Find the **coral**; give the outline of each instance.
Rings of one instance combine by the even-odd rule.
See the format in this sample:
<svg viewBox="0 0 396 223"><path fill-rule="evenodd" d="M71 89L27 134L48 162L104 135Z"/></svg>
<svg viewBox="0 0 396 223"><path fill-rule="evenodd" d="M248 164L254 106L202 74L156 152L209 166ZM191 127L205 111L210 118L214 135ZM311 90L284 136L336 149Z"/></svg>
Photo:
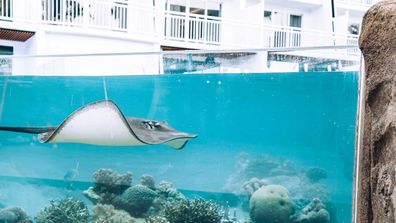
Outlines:
<svg viewBox="0 0 396 223"><path fill-rule="evenodd" d="M237 156L235 170L229 177L225 186L225 190L234 193L240 194L245 193L245 189L242 187L241 182L246 182L253 178L264 179L281 175L286 176L294 176L300 171L293 162L289 160L284 160L275 158L265 154L255 155L251 155L246 153L242 153Z"/></svg>
<svg viewBox="0 0 396 223"><path fill-rule="evenodd" d="M136 219L132 217L126 212L122 210L118 210L116 209L111 205L107 205L97 204L93 210L93 214L91 219L90 222L93 223L136 223Z"/></svg>
<svg viewBox="0 0 396 223"><path fill-rule="evenodd" d="M153 216L151 217L150 217L146 219L146 223L170 223L165 217L159 216Z"/></svg>
<svg viewBox="0 0 396 223"><path fill-rule="evenodd" d="M306 170L305 174L308 179L312 182L314 183L318 182L323 179L326 179L327 177L327 172L323 169L315 167L312 167L307 170Z"/></svg>
<svg viewBox="0 0 396 223"><path fill-rule="evenodd" d="M84 223L88 222L89 214L88 210L86 206L82 201L72 198L67 198L62 200L54 200L50 202L50 206L45 208L44 210L41 210L35 218L35 222L40 223Z"/></svg>
<svg viewBox="0 0 396 223"><path fill-rule="evenodd" d="M268 185L264 180L260 180L257 178L252 178L244 183L243 186L244 190L248 193L247 194L251 196L253 193L263 186Z"/></svg>
<svg viewBox="0 0 396 223"><path fill-rule="evenodd" d="M26 223L30 223L32 222L26 214L21 208L13 207L12 208L8 208L0 209L0 223L22 223L22 222Z"/></svg>
<svg viewBox="0 0 396 223"><path fill-rule="evenodd" d="M141 177L141 179L140 184L147 187L151 189L155 189L155 182L152 176L151 175L143 174Z"/></svg>
<svg viewBox="0 0 396 223"><path fill-rule="evenodd" d="M180 201L185 199L184 195L178 191L174 188L173 187L171 183L165 181L161 181L158 186L155 190L158 195L154 200L147 214L150 216L162 215L166 206L168 205L172 205L172 203Z"/></svg>
<svg viewBox="0 0 396 223"><path fill-rule="evenodd" d="M154 190L152 190L145 186L140 185L136 185L131 187L124 191L124 192L121 196L114 199L114 205L119 208L125 210L134 217L144 217L151 206L154 200L158 195Z"/></svg>
<svg viewBox="0 0 396 223"><path fill-rule="evenodd" d="M102 197L95 192L94 187L89 187L87 190L83 191L83 193L91 202L95 204L99 203L103 203L103 201Z"/></svg>
<svg viewBox="0 0 396 223"><path fill-rule="evenodd" d="M132 173L127 172L126 174L119 174L109 169L103 169L103 168L98 170L93 174L95 186L94 188L95 192L100 193L107 193L120 194L132 185Z"/></svg>
<svg viewBox="0 0 396 223"><path fill-rule="evenodd" d="M329 201L329 193L328 188L324 184L320 182L314 183L307 179L306 175L299 175L295 176L278 176L267 178L265 178L265 181L270 184L278 184L283 186L287 188L291 197L295 200L303 199L304 200L311 200L315 198L320 198L321 200L326 202Z"/></svg>
<svg viewBox="0 0 396 223"><path fill-rule="evenodd" d="M267 185L269 186L264 186L255 192L253 194L250 200L250 216L253 223L285 223L292 222L290 218L293 214L295 209L293 201L289 197L287 189L280 185Z"/></svg>
<svg viewBox="0 0 396 223"><path fill-rule="evenodd" d="M116 197L124 192L127 188L131 186L132 182L132 174L128 172L125 174L119 174L109 169L102 169L104 168L98 170L93 174L95 186L89 188L83 192L85 196L95 204L100 203L111 204Z"/></svg>
<svg viewBox="0 0 396 223"><path fill-rule="evenodd" d="M220 223L221 219L220 208L214 203L210 201L205 201L201 199L191 200L183 200L176 202L171 205L167 205L163 214L170 223Z"/></svg>
<svg viewBox="0 0 396 223"><path fill-rule="evenodd" d="M330 215L328 211L327 211L322 203L319 199L313 199L311 203L310 203L304 208L302 210L298 215L293 216L294 222L299 223L326 223L330 222Z"/></svg>
<svg viewBox="0 0 396 223"><path fill-rule="evenodd" d="M185 198L185 196L174 188L172 184L170 182L162 181L161 181L156 189L156 192L161 196L167 200L169 202L184 200Z"/></svg>

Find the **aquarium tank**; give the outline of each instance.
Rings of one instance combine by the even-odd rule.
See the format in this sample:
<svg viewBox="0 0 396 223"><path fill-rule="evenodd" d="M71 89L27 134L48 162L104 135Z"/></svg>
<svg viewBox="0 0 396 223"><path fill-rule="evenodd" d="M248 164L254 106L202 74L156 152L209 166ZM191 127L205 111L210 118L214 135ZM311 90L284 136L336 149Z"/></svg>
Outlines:
<svg viewBox="0 0 396 223"><path fill-rule="evenodd" d="M115 223L128 222L168 223L333 223L352 222L354 189L355 139L358 99L360 56L355 48L333 48L328 49L282 50L187 51L75 55L3 56L3 60L10 64L0 77L0 222L74 223L89 222ZM333 54L345 54L341 59L336 59Z"/></svg>

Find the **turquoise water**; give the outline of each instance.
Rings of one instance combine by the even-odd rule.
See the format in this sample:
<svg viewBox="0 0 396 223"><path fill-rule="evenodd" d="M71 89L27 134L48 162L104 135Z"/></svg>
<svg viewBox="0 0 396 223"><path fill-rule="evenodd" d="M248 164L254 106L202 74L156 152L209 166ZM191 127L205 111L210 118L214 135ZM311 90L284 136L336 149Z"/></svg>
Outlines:
<svg viewBox="0 0 396 223"><path fill-rule="evenodd" d="M214 199L220 205L228 205L236 211L238 219L247 219L249 215L247 193L243 188L243 183L255 176L269 184L279 184L285 187L296 204L296 211L318 196L330 214L330 222L351 222L354 156L354 139L358 82L358 75L354 72L317 73L196 75L87 77L1 77L0 88L3 94L0 126L55 126L76 109L91 102L105 99L104 81L108 98L114 101L125 115L165 121L180 131L197 134L198 138L191 140L183 150L174 150L164 145L129 147L107 147L77 144L40 144L33 135L0 131L0 207L16 206L23 208L32 218L40 210L49 204L49 200L72 196L82 199L89 207L94 206L81 194L92 182L92 174L100 168L108 168L120 173L133 172L132 184L138 184L142 174L151 174L157 183L163 180L172 182L173 186L191 198L198 197ZM75 168L78 163L78 173L71 188L64 181L65 172ZM317 169L322 174L311 176L306 173Z"/></svg>

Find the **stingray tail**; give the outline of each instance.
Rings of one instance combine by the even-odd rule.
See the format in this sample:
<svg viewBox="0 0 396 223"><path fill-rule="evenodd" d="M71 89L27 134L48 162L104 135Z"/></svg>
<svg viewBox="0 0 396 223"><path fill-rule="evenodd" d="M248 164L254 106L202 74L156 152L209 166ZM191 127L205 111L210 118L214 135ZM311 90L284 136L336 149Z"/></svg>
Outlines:
<svg viewBox="0 0 396 223"><path fill-rule="evenodd" d="M55 127L12 127L0 126L0 131L6 131L17 132L33 134L38 134L48 132L57 128Z"/></svg>

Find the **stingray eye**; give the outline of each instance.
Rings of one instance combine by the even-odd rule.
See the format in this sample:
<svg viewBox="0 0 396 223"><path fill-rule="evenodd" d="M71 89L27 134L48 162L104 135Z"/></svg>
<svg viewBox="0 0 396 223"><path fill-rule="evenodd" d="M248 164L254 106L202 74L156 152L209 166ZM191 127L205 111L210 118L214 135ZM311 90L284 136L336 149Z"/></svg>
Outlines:
<svg viewBox="0 0 396 223"><path fill-rule="evenodd" d="M155 128L155 124L151 121L144 121L143 123L146 128L149 129L154 129Z"/></svg>
<svg viewBox="0 0 396 223"><path fill-rule="evenodd" d="M161 125L161 123L157 122L152 122L154 123L154 127L160 127Z"/></svg>

